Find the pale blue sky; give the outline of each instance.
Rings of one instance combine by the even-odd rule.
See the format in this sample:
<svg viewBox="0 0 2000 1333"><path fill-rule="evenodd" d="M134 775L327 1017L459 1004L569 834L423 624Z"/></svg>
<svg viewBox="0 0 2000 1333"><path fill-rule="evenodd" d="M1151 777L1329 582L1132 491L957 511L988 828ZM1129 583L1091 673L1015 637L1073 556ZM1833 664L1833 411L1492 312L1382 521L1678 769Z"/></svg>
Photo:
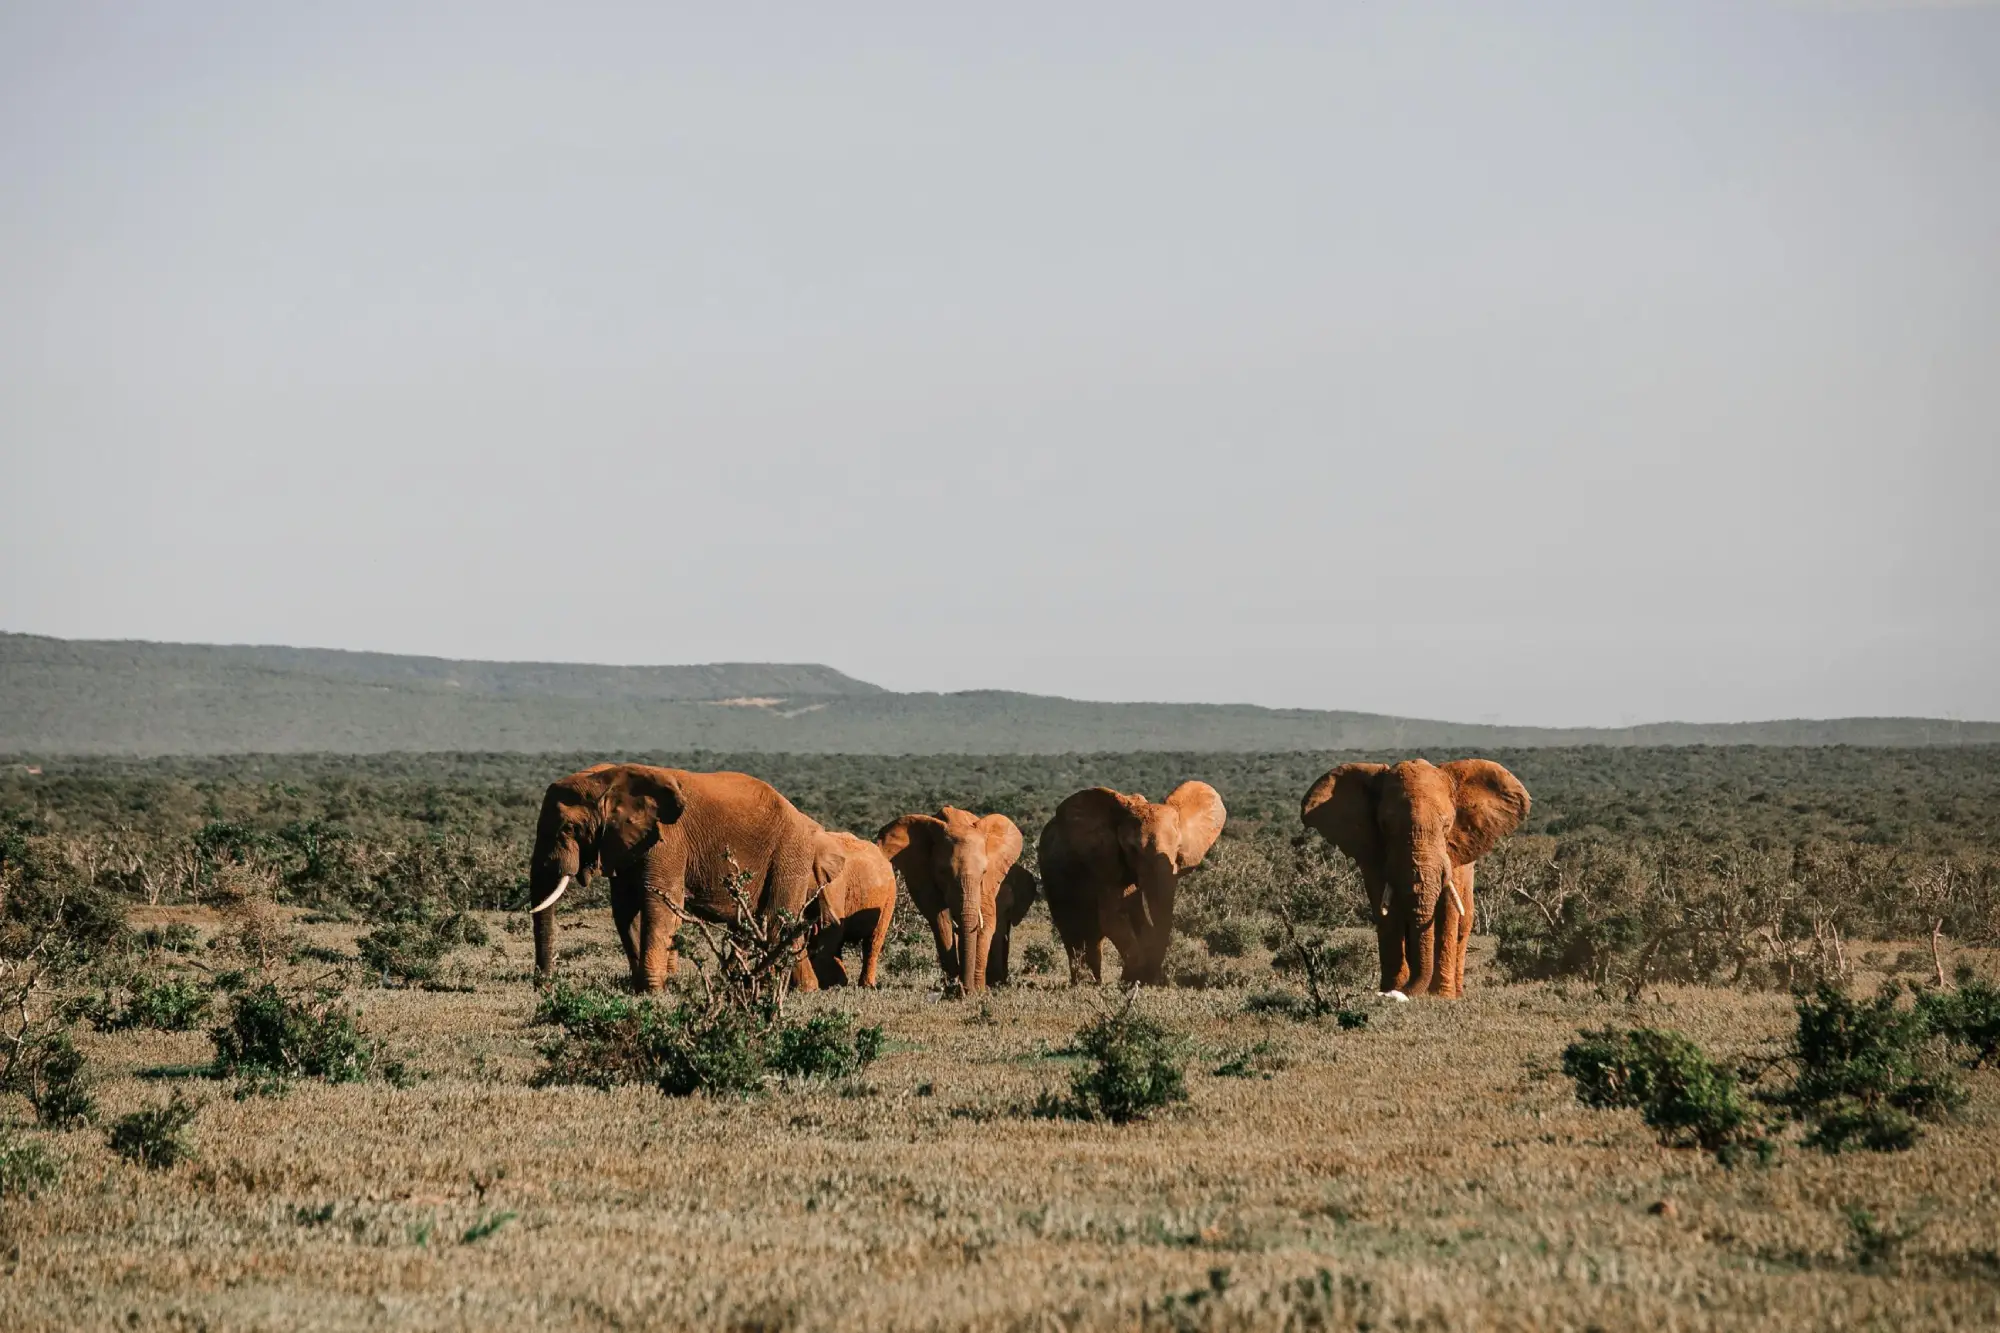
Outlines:
<svg viewBox="0 0 2000 1333"><path fill-rule="evenodd" d="M73 636L286 643L481 657L636 662L816 659L899 689L1002 687L1097 698L1244 701L1536 724L1911 713L2000 719L2000 8L1959 6L1194 4L797 6L15 3L0 25L0 628Z"/></svg>

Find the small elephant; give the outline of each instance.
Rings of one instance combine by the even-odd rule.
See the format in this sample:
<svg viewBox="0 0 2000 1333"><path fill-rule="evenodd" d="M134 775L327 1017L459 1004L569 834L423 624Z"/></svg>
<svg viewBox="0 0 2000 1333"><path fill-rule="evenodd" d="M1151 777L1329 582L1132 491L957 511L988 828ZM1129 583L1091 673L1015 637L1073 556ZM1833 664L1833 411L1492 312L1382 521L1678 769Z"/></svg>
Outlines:
<svg viewBox="0 0 2000 1333"><path fill-rule="evenodd" d="M1018 827L1002 814L977 815L946 805L937 816L916 813L894 820L879 833L876 844L905 880L916 908L932 926L939 964L948 985L957 985L964 994L1007 982L1010 930L1024 918L1036 896L1036 880L1018 861L1024 842Z"/></svg>
<svg viewBox="0 0 2000 1333"><path fill-rule="evenodd" d="M846 947L857 943L863 952L859 985L876 987L879 961L888 934L897 897L895 871L876 844L845 832L820 833L815 840L815 878L822 886L810 915L817 923L808 948L820 986L846 985L850 979L841 956Z"/></svg>
<svg viewBox="0 0 2000 1333"><path fill-rule="evenodd" d="M1473 921L1475 862L1521 824L1531 809L1529 792L1506 768L1488 760L1465 759L1434 766L1421 758L1395 764L1357 763L1337 767L1317 781L1302 799L1301 820L1350 857L1361 870L1378 936L1381 992L1400 998L1427 994L1451 998L1462 995L1465 952Z"/></svg>
<svg viewBox="0 0 2000 1333"><path fill-rule="evenodd" d="M1105 788L1092 788L1066 797L1042 832L1037 854L1053 923L1068 952L1072 984L1102 981L1102 943L1108 937L1120 954L1122 982L1159 984L1171 933L1175 895L1180 877L1201 862L1223 830L1228 813L1217 791L1205 782L1185 781L1160 803Z"/></svg>
<svg viewBox="0 0 2000 1333"><path fill-rule="evenodd" d="M802 913L816 891L814 840L823 830L767 783L739 772L698 773L631 764L602 764L557 780L545 793L528 875L537 980L552 976L555 962L555 906L571 883L601 869L612 877L612 912L637 991L660 991L678 964L672 942L685 914L716 921L735 919L738 910L730 888L741 882L752 910L763 917ZM814 971L802 951L793 970L794 985L816 990Z"/></svg>

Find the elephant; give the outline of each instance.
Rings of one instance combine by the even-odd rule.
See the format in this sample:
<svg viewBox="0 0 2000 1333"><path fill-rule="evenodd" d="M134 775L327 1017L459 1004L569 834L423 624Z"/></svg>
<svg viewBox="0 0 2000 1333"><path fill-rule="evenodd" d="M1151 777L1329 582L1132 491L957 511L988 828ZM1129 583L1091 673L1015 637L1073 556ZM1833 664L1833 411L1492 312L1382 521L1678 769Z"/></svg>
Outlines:
<svg viewBox="0 0 2000 1333"><path fill-rule="evenodd" d="M947 983L966 995L1007 982L1009 943L1012 928L1023 919L1037 896L1034 876L1018 863L1024 841L1016 824L998 813L983 816L945 805L938 815L910 814L891 822L877 835L876 844L903 877L915 906L932 926L939 964Z"/></svg>
<svg viewBox="0 0 2000 1333"><path fill-rule="evenodd" d="M1037 857L1052 919L1069 955L1071 984L1102 981L1102 943L1108 937L1120 954L1122 983L1160 983L1172 925L1175 895L1180 877L1200 863L1221 833L1228 813L1216 789L1198 780L1176 786L1162 803L1100 787L1074 793L1061 803L1041 834Z"/></svg>
<svg viewBox="0 0 2000 1333"><path fill-rule="evenodd" d="M538 982L552 977L555 963L555 906L571 883L601 869L611 877L613 915L637 992L661 991L678 964L672 940L685 914L722 922L738 916L730 887L739 882L753 911L768 919L780 912L800 915L828 876L828 867L816 864L815 838L824 831L768 784L735 772L700 773L630 764L601 764L557 780L545 791L530 866L530 901ZM793 970L793 984L802 989L817 989L815 974L802 950Z"/></svg>
<svg viewBox="0 0 2000 1333"><path fill-rule="evenodd" d="M858 943L863 951L859 985L876 987L879 961L890 927L897 896L895 870L875 843L845 832L823 832L815 837L815 877L822 884L811 913L817 924L808 946L816 976L821 986L844 985L850 979L841 957L846 946Z"/></svg>
<svg viewBox="0 0 2000 1333"><path fill-rule="evenodd" d="M1381 993L1394 997L1463 995L1465 949L1472 928L1475 863L1525 820L1532 802L1527 789L1507 769L1491 761L1465 758L1437 766L1419 758L1394 764L1356 763L1339 766L1315 782L1301 801L1301 820L1352 859L1361 871L1378 937Z"/></svg>

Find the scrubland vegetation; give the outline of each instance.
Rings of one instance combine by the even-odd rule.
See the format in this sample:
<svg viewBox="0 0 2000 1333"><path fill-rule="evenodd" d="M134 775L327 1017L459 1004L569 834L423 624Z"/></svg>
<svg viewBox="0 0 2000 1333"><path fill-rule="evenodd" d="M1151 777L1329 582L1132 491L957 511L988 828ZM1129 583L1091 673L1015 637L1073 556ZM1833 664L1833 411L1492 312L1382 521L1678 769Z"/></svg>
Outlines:
<svg viewBox="0 0 2000 1333"><path fill-rule="evenodd" d="M1372 997L1374 950L1348 864L1297 828L1298 794L1340 756L1156 754L1054 757L631 756L758 773L827 825L861 831L944 802L1009 814L1033 837L1061 797L1092 782L1155 795L1194 775L1222 790L1231 826L1184 891L1164 990L1073 990L1039 906L1015 936L1016 984L966 1002L940 1000L931 942L905 903L878 992L782 993L763 933L691 931L678 987L660 1000L631 996L603 900L565 900L558 985L536 992L521 901L535 809L546 781L602 756L478 756L51 762L0 780L0 1326L413 1326L1186 1328L1991 1327L2000 1320L2000 1054L2000 750L1498 750L1536 796L1530 824L1481 865L1467 999L1391 1006Z"/></svg>

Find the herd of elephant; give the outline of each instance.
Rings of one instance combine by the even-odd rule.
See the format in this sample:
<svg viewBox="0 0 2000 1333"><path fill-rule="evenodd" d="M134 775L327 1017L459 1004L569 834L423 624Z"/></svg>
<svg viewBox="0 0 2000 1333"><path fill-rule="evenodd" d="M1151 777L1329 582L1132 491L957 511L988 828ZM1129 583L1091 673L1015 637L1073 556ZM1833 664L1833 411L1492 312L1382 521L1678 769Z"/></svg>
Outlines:
<svg viewBox="0 0 2000 1333"><path fill-rule="evenodd" d="M546 790L531 861L529 898L538 981L552 976L556 956L554 907L571 884L599 872L609 875L613 915L637 991L660 991L676 968L674 939L684 917L732 920L743 902L766 919L788 913L810 924L792 975L802 990L849 981L843 954L860 951L859 985L874 986L897 897L898 872L931 930L945 984L969 993L1007 981L1010 934L1041 894L1067 953L1071 983L1101 982L1103 943L1116 947L1124 984L1161 982L1180 877L1201 863L1223 830L1227 813L1217 790L1201 781L1185 781L1160 802L1096 786L1065 798L1041 832L1036 856L1041 881L1021 863L1024 836L1010 818L952 808L898 817L871 840L822 828L768 784L751 776L607 763L559 779ZM1472 917L1475 863L1527 817L1530 795L1511 773L1492 761L1469 759L1435 765L1420 759L1391 764L1340 765L1311 785L1301 802L1301 821L1357 863L1379 941L1380 990L1393 998L1461 995Z"/></svg>

